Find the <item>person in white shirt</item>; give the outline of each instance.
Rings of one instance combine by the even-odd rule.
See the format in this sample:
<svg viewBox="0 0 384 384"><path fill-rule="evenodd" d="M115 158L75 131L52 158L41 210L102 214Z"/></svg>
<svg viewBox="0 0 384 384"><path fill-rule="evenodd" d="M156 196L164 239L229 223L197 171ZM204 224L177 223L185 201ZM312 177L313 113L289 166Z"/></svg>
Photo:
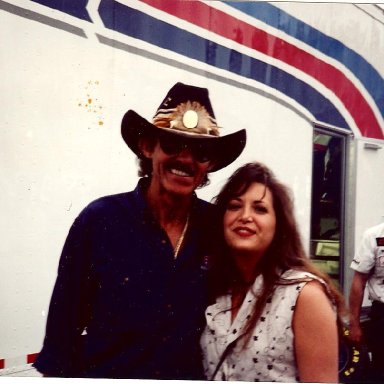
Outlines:
<svg viewBox="0 0 384 384"><path fill-rule="evenodd" d="M293 212L293 205L287 188L279 182L267 167L259 163L249 163L240 168L232 175L215 200L223 221L223 245L212 268L212 285L216 302L206 309L207 325L201 337L205 374L208 380L221 380L279 382L338 382L338 327L344 307L342 296L332 284L327 276L318 271L309 261L303 248Z"/></svg>
<svg viewBox="0 0 384 384"><path fill-rule="evenodd" d="M363 236L355 256L351 264L351 268L355 271L353 278L349 296L350 316L350 340L360 344L363 340L363 332L360 323L360 317L365 288L367 284L369 297L372 302L370 313L370 325L369 327L371 336L368 341L372 354L372 380L382 383L384 382L384 223L383 223L366 230Z"/></svg>

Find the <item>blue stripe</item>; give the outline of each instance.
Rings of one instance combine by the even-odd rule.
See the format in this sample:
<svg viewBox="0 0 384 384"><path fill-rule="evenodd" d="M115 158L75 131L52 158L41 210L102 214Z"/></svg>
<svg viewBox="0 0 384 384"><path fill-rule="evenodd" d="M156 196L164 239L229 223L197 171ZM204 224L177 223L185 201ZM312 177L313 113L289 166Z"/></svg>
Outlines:
<svg viewBox="0 0 384 384"><path fill-rule="evenodd" d="M286 33L300 40L341 63L351 71L361 82L370 94L384 117L384 79L373 66L362 57L354 51L350 49L338 40L324 34L278 8L270 4L263 2L231 2L225 1L225 3Z"/></svg>
<svg viewBox="0 0 384 384"><path fill-rule="evenodd" d="M84 20L91 22L91 19L86 9L87 4L89 0L30 0L32 1L49 7L63 12Z"/></svg>
<svg viewBox="0 0 384 384"><path fill-rule="evenodd" d="M132 37L140 39L152 44L178 53L191 58L260 82L281 92L295 100L314 115L316 119L340 127L349 128L346 122L340 113L330 101L309 85L289 74L275 67L225 47L181 29L112 0L102 0L99 9L100 16L106 27Z"/></svg>

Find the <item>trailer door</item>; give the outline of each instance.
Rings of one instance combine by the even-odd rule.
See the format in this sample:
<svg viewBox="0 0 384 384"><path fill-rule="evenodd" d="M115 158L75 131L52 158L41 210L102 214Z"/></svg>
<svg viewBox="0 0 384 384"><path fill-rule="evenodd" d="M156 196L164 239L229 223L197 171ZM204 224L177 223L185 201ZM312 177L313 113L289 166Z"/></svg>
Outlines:
<svg viewBox="0 0 384 384"><path fill-rule="evenodd" d="M331 277L342 290L343 284L344 258L344 199L346 152L346 136L334 131L322 129L315 126L313 140L312 196L310 248L310 255L314 263Z"/></svg>

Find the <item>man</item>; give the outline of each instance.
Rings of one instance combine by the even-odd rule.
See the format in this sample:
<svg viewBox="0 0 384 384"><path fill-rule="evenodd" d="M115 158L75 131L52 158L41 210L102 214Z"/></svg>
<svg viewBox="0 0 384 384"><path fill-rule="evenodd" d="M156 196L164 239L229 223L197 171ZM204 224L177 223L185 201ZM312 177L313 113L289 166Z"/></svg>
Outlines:
<svg viewBox="0 0 384 384"><path fill-rule="evenodd" d="M207 89L177 83L169 92L161 104L151 123L130 109L122 119L122 135L127 145L139 157L141 178L135 191L106 197L96 200L83 210L72 226L62 252L57 279L51 300L43 348L34 366L46 376L163 379L202 379L202 372L198 344L208 298L206 276L209 265L210 247L215 246L215 218L214 206L197 198L193 191L207 182L207 173L217 171L234 161L244 149L246 137L244 129L225 136L219 136L219 131L209 98Z"/></svg>
<svg viewBox="0 0 384 384"><path fill-rule="evenodd" d="M372 361L373 375L372 379L378 382L384 382L384 222L365 231L359 248L352 262L351 267L355 271L351 287L349 300L351 316L350 321L350 337L352 341L359 343L362 341L363 333L360 324L360 314L366 283L368 287L369 298L373 301L370 312L370 319L369 334L373 337L369 337L369 342L372 354Z"/></svg>

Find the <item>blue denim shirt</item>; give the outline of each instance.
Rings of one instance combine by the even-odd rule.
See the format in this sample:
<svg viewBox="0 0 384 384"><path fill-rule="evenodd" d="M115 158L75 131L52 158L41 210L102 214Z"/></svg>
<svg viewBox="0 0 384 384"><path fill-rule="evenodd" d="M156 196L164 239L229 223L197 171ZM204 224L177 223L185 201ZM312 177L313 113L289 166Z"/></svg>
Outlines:
<svg viewBox="0 0 384 384"><path fill-rule="evenodd" d="M195 197L189 225L182 248L176 260L173 256L173 248L166 234L153 217L146 204L143 190L148 180L142 179L134 191L100 198L89 205L82 211L73 224L66 240L59 263L58 274L51 300L43 348L34 365L36 369L50 376L161 379L203 379L199 346L199 338L204 325L204 311L208 303L207 280L207 261L215 242L213 233L216 227L214 206Z"/></svg>

